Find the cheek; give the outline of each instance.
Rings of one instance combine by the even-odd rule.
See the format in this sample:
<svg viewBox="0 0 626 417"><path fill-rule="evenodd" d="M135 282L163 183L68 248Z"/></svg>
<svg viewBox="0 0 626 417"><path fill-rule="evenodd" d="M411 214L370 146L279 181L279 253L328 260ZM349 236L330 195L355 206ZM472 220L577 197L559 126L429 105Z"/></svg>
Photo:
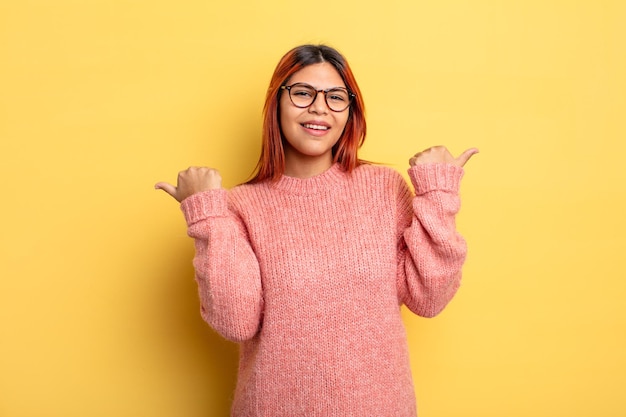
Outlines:
<svg viewBox="0 0 626 417"><path fill-rule="evenodd" d="M279 112L279 124L280 128L283 133L284 134L286 130L288 130L291 124L289 123L290 119L289 111L285 111L281 109Z"/></svg>
<svg viewBox="0 0 626 417"><path fill-rule="evenodd" d="M346 126L349 119L349 113L346 112L346 115L342 114L342 117L338 119L338 124L343 127L341 129L342 133L344 131Z"/></svg>
<svg viewBox="0 0 626 417"><path fill-rule="evenodd" d="M298 126L295 120L297 115L293 110L293 108L288 106L286 108L281 102L281 106L279 109L279 125L283 140L290 142L297 134L297 130Z"/></svg>
<svg viewBox="0 0 626 417"><path fill-rule="evenodd" d="M284 107L281 102L281 104L278 110L278 122L280 130L283 134L284 136L284 133L286 125L286 120L289 118L284 110Z"/></svg>
<svg viewBox="0 0 626 417"><path fill-rule="evenodd" d="M289 122L293 121L294 117L293 107L289 105L291 103L285 102L285 96L283 96L280 101L278 110L279 122L281 128L288 126ZM289 100L287 96L287 101Z"/></svg>

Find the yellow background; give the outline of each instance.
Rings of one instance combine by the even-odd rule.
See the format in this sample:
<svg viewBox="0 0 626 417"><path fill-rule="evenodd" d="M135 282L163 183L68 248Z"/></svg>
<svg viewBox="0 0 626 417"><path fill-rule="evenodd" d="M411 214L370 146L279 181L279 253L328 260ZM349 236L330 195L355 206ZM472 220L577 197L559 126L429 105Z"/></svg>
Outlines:
<svg viewBox="0 0 626 417"><path fill-rule="evenodd" d="M462 188L463 208L457 222L470 247L462 291L441 316L430 321L405 314L421 417L626 416L626 268L624 264L626 196L626 2L617 0L455 1L248 1L1 0L0 9L0 417L148 416L157 417L227 416L236 370L236 346L221 339L200 320L191 264L193 249L176 202L151 187L158 180L174 181L178 171L192 164L219 167L228 188L248 178L259 154L260 115L265 89L278 58L297 43L326 42L346 54L364 92L370 131L361 157L386 163L405 173L408 157L425 147L445 143L454 154L474 145L482 151L469 162Z"/></svg>

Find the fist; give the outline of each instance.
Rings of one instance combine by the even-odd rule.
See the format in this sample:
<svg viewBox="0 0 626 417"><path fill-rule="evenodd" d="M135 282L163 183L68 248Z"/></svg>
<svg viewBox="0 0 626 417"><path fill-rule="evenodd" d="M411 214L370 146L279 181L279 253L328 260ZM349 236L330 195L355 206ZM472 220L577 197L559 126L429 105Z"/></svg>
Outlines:
<svg viewBox="0 0 626 417"><path fill-rule="evenodd" d="M463 167L474 154L478 153L478 149L474 148L471 148L463 152L460 156L456 158L443 146L436 146L427 149L414 155L409 161L410 166L414 166L419 164L442 163L452 164L461 167Z"/></svg>
<svg viewBox="0 0 626 417"><path fill-rule="evenodd" d="M186 170L179 173L177 180L177 185L175 186L166 182L160 182L155 185L155 189L160 189L164 191L181 203L186 198L196 193L209 190L221 188L221 177L218 170L206 167L191 167Z"/></svg>

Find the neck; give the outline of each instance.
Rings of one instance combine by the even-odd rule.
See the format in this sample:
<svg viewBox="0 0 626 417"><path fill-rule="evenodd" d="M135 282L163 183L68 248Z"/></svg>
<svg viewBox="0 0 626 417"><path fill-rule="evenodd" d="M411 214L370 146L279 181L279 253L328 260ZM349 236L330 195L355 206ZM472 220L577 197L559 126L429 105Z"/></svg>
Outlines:
<svg viewBox="0 0 626 417"><path fill-rule="evenodd" d="M321 157L309 157L301 155L296 156L292 154L291 155L286 152L285 157L285 168L284 175L291 177L306 179L320 174L329 169L333 164L332 155L329 153Z"/></svg>

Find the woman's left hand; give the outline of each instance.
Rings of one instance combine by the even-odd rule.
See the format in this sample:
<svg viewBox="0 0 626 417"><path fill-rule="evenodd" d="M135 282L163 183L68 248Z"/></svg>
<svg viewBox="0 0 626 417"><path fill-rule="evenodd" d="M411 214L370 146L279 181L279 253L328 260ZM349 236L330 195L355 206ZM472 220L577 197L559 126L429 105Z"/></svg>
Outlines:
<svg viewBox="0 0 626 417"><path fill-rule="evenodd" d="M445 146L436 146L427 149L414 155L409 161L410 166L415 166L419 164L442 163L453 164L462 168L473 155L479 152L477 148L469 148L456 158L449 152Z"/></svg>

